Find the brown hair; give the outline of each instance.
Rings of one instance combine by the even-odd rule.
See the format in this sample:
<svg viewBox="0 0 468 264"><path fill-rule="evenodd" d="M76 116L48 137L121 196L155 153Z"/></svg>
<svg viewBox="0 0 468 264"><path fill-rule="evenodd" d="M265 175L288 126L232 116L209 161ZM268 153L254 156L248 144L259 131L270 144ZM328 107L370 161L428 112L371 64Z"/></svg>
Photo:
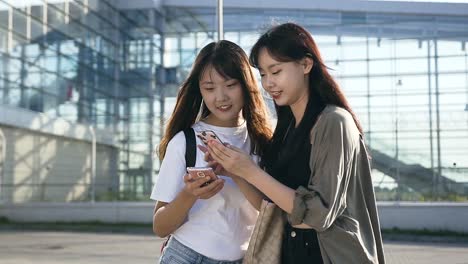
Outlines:
<svg viewBox="0 0 468 264"><path fill-rule="evenodd" d="M244 99L244 105L242 109L243 118L246 120L249 136L251 140L251 152L259 155L263 154L264 148L271 138L272 132L269 122L268 113L263 99L260 90L250 67L247 55L239 46L232 42L226 40L222 40L217 42L213 42L207 45L201 50L196 58L191 71L179 90L176 103L175 108L167 124L164 135L159 146L159 157L161 161L164 158L169 141L179 132L192 126L198 119L207 117L210 113L206 105L204 105L200 91L199 82L204 70L210 65L220 74L226 78L233 78L240 82Z"/></svg>

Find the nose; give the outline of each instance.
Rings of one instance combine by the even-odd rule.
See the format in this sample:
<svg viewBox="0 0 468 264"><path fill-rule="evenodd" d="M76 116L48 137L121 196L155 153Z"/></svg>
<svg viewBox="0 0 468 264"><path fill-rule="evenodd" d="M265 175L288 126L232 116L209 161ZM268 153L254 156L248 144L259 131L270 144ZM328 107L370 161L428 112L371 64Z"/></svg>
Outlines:
<svg viewBox="0 0 468 264"><path fill-rule="evenodd" d="M262 84L265 89L268 89L273 87L274 86L274 82L273 82L272 78L269 77L265 75L266 76L263 76L262 80Z"/></svg>
<svg viewBox="0 0 468 264"><path fill-rule="evenodd" d="M228 97L226 92L225 89L216 89L216 91L215 95L216 101L222 102L223 101L227 100L227 96Z"/></svg>

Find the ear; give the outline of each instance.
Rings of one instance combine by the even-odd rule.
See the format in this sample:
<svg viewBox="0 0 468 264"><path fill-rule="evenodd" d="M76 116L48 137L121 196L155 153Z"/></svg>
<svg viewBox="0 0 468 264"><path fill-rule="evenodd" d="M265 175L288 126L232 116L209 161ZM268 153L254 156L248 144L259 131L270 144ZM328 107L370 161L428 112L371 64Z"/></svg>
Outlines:
<svg viewBox="0 0 468 264"><path fill-rule="evenodd" d="M303 67L304 73L305 74L309 74L311 70L313 67L314 62L312 58L308 57L306 57L302 59L301 63Z"/></svg>

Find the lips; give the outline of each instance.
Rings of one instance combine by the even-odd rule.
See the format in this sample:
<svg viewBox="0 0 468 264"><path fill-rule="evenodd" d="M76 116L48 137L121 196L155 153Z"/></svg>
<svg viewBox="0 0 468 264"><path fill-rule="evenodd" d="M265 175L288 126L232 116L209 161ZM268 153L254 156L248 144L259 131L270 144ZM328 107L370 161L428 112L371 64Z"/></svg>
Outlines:
<svg viewBox="0 0 468 264"><path fill-rule="evenodd" d="M219 106L216 108L220 111L225 112L229 111L232 107L232 105L222 105L220 106Z"/></svg>
<svg viewBox="0 0 468 264"><path fill-rule="evenodd" d="M273 91L275 92L270 92L270 94L273 99L277 99L281 96L282 92L283 91Z"/></svg>

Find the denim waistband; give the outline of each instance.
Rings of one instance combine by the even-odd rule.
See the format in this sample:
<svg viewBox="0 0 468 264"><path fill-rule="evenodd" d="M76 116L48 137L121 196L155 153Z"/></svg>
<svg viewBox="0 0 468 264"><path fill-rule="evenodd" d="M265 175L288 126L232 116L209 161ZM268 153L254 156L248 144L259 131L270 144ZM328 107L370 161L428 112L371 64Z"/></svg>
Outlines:
<svg viewBox="0 0 468 264"><path fill-rule="evenodd" d="M228 261L216 260L205 256L186 246L173 237L171 237L165 250L164 254L175 254L181 257L189 263L194 264L241 264L243 260L232 261Z"/></svg>

